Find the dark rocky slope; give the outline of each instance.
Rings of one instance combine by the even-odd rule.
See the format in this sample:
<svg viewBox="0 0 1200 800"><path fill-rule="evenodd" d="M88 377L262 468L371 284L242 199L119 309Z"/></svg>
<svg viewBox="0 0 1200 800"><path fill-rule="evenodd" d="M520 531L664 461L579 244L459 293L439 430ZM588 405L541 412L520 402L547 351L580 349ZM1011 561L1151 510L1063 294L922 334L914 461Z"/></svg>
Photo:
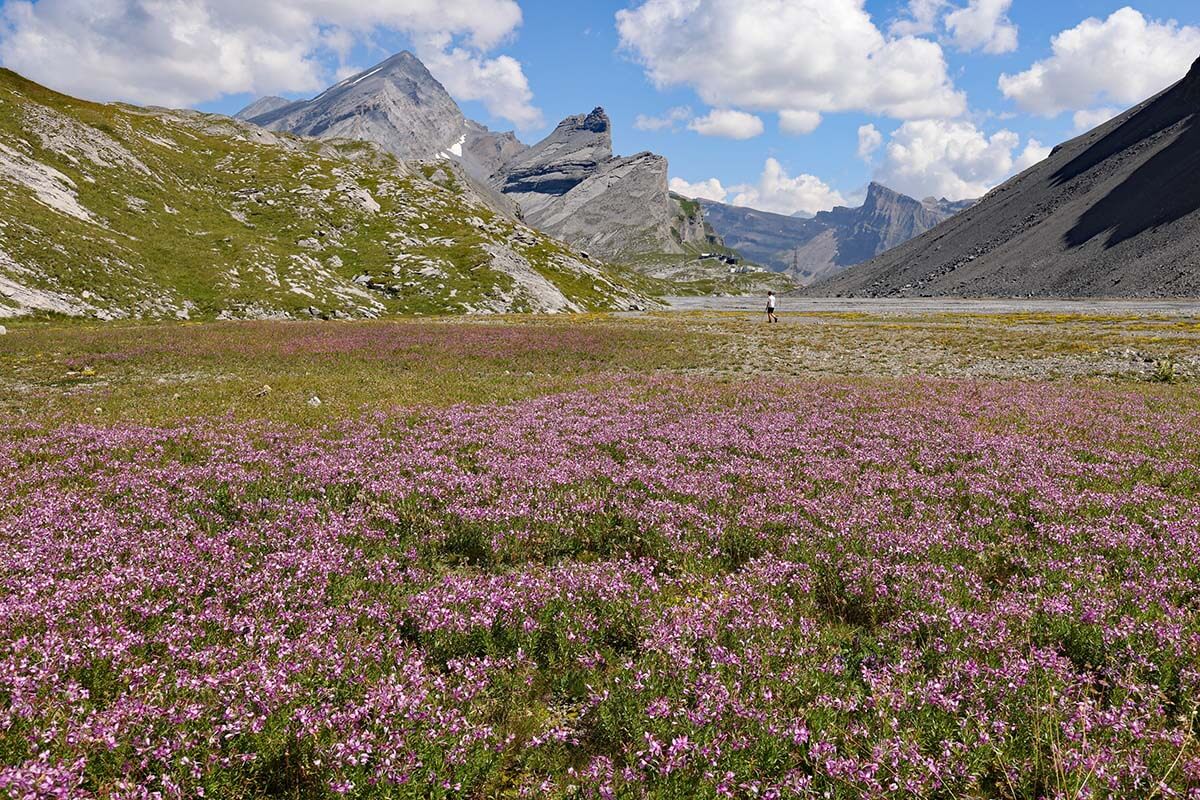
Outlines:
<svg viewBox="0 0 1200 800"><path fill-rule="evenodd" d="M497 133L465 117L456 102L413 53L403 52L334 86L310 101L289 102L276 98L263 98L236 115L266 129L331 140L363 140L408 161L440 161L461 166L462 177L491 209L507 215L520 215L534 227L599 257L620 261L647 254L676 254L708 245L701 210L689 215L668 193L666 158L645 152L624 159L613 155L610 119L602 109L565 120L544 140L531 148L520 142L513 133Z"/></svg>
<svg viewBox="0 0 1200 800"><path fill-rule="evenodd" d="M916 239L810 289L812 294L871 296L926 295L937 296L1200 297L1200 110L1200 59L1183 81L1096 129L1056 148L1049 158L991 192L978 205Z"/></svg>

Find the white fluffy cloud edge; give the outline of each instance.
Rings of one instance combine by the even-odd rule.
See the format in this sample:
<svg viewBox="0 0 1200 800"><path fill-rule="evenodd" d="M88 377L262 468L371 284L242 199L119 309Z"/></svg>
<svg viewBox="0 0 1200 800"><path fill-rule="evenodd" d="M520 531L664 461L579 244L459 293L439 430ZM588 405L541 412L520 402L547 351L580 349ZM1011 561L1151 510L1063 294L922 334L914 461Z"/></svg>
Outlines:
<svg viewBox="0 0 1200 800"><path fill-rule="evenodd" d="M790 176L778 159L768 158L757 183L724 187L719 180L714 178L694 183L675 177L670 182L670 189L678 194L695 199L706 199L786 215L800 214L809 215L846 203L845 196L815 176L807 174Z"/></svg>
<svg viewBox="0 0 1200 800"><path fill-rule="evenodd" d="M704 135L746 140L762 133L761 113L778 113L781 132L795 136L813 132L827 113L855 112L904 121L963 119L967 116L966 94L954 86L942 44L960 51L999 55L1017 51L1020 31L1009 17L1013 0L909 0L884 33L875 23L863 0L643 0L615 14L621 49L642 67L647 78L660 89L687 87L715 111L690 121L688 127ZM1138 103L1185 75L1200 49L1200 27L1149 18L1128 5L1102 19L1091 17L1051 38L1051 55L1016 73L999 75L999 90L1023 112L1050 118L1073 111L1077 128L1112 116L1112 110Z"/></svg>
<svg viewBox="0 0 1200 800"><path fill-rule="evenodd" d="M757 137L764 132L764 125L761 119L755 115L739 111L719 109L711 111L708 115L693 120L688 124L689 129L702 135L741 140Z"/></svg>
<svg viewBox="0 0 1200 800"><path fill-rule="evenodd" d="M882 150L882 157L874 172L874 179L892 189L918 199L930 197L958 200L979 198L1006 179L1046 159L1052 149L1031 138L1023 143L1017 134L1004 129L988 135L969 122L948 120L917 120L905 122L892 133L884 147L884 135L872 124L859 128L859 156L869 161ZM791 177L778 159L768 159L757 183L725 187L717 177L695 182L676 177L670 181L671 190L686 197L706 199L786 215L810 215L845 204L847 195L809 173Z"/></svg>
<svg viewBox="0 0 1200 800"><path fill-rule="evenodd" d="M431 0L362 0L352 3L332 3L327 0L75 0L6 0L0 8L0 63L54 89L86 98L171 106L189 106L243 93L255 95L315 92L358 68L346 60L357 45L370 46L382 30L408 35L418 56L457 99L480 101L491 114L526 130L544 124L520 62L495 52L522 24L522 11L516 0L457 0L452 4Z"/></svg>
<svg viewBox="0 0 1200 800"><path fill-rule="evenodd" d="M1069 111L1078 112L1075 120L1077 127L1109 118L1114 107L1125 108L1146 99L1184 76L1200 51L1200 27L1182 26L1173 20L1159 21L1148 19L1140 12L1130 7L1122 7L1103 20L1093 17L1056 35L1051 42L1052 56L1036 62L1027 70L1014 74L1002 74L999 79L1000 91L1025 112L1050 117Z"/></svg>
<svg viewBox="0 0 1200 800"><path fill-rule="evenodd" d="M847 203L845 197L816 176L803 174L791 178L777 159L768 158L757 184L734 187L733 205L745 206L775 213L812 215L822 210Z"/></svg>
<svg viewBox="0 0 1200 800"><path fill-rule="evenodd" d="M704 103L725 116L721 125L714 120L705 127L744 134L753 128L745 118L735 127L727 114L779 113L782 132L793 134L811 133L825 113L860 111L901 119L960 116L966 109L966 96L953 85L942 48L936 41L909 35L890 36L877 28L861 0L659 0L647 0L615 14L621 50L641 65L650 81L659 88L690 87Z"/></svg>
<svg viewBox="0 0 1200 800"><path fill-rule="evenodd" d="M910 0L885 34L874 26L862 0L794 0L782 6L773 0L645 0L636 8L617 13L622 46L641 64L650 80L661 88L688 86L724 116L752 111L778 113L784 133L811 133L826 113L861 112L902 122L887 138L873 122L858 128L857 156L872 167L873 179L911 197L979 198L1010 177L1049 156L1051 148L1006 129L986 133L965 115L965 97L953 86L939 41L965 52L1010 53L1017 49L1019 32L1008 16L1013 0ZM1000 75L1000 92L1023 112L1048 118L1071 112L1076 133L1094 128L1184 76L1200 51L1200 27L1152 19L1130 7L1122 7L1103 19L1091 17L1051 38L1051 55L1014 74ZM779 161L771 158L757 184L725 187L716 177L693 183L676 177L671 186L676 192L786 214L809 214L835 206L844 195L814 175L789 176ZM770 17L772 25L737 24Z"/></svg>

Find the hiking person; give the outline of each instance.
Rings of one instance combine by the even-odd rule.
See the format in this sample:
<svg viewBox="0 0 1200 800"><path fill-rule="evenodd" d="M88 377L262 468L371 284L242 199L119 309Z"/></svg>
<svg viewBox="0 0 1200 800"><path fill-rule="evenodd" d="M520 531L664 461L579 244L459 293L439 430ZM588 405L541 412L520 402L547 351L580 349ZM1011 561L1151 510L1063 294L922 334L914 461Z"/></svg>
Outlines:
<svg viewBox="0 0 1200 800"><path fill-rule="evenodd" d="M766 311L768 323L774 323L779 321L775 313L776 305L776 298L773 291L769 291L768 294Z"/></svg>

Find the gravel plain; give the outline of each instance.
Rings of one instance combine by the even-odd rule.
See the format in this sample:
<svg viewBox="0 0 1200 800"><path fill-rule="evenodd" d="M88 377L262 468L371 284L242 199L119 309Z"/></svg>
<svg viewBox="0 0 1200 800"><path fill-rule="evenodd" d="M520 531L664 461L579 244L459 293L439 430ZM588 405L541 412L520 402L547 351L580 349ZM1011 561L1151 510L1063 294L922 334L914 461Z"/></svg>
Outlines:
<svg viewBox="0 0 1200 800"><path fill-rule="evenodd" d="M1200 377L1200 302L1164 300L1079 300L1007 299L969 300L930 298L875 299L781 297L778 309L780 325L766 324L764 298L754 297L671 298L669 311L627 317L627 322L679 329L709 337L708 359L693 372L738 378L762 375L894 377L898 376L1028 380L1089 379L1164 382L1194 381Z"/></svg>
<svg viewBox="0 0 1200 800"><path fill-rule="evenodd" d="M900 298L823 298L786 296L779 298L778 311L786 317L787 312L810 313L847 313L915 315L957 313L976 314L1002 314L1025 313L1054 314L1152 315L1200 316L1200 300L1058 299L1012 298L1008 299ZM678 311L763 311L766 299L754 296L667 297L668 309Z"/></svg>

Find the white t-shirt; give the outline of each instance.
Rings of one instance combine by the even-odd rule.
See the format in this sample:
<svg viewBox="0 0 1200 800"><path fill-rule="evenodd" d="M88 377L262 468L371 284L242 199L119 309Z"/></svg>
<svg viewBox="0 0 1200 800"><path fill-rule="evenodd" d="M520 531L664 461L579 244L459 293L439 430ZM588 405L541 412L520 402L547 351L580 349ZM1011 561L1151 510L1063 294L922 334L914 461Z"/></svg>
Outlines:
<svg viewBox="0 0 1200 800"><path fill-rule="evenodd" d="M774 309L776 306L776 299L774 295L769 295L767 301L767 307L770 309Z"/></svg>

